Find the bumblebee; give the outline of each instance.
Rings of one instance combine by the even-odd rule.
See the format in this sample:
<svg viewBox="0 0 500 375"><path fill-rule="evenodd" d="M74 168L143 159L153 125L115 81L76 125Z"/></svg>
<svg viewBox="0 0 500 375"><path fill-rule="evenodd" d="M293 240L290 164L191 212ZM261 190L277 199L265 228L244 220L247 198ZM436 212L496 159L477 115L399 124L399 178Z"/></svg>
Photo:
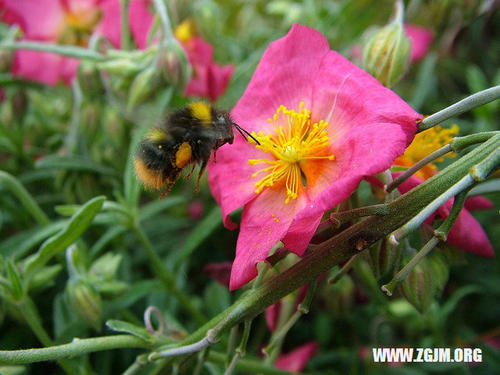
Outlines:
<svg viewBox="0 0 500 375"><path fill-rule="evenodd" d="M197 191L199 187L199 182L209 161L212 151L214 152L214 163L216 159L216 152L218 148L227 143L232 144L234 139L233 127L246 139L248 135L258 144L259 142L240 126L232 121L228 112L216 109L203 102L194 102L174 112L159 126L151 129L139 144L134 160L134 166L137 178L147 187L160 190L164 189L162 197L166 195L172 188L182 172L189 165L193 166L187 177L191 176L197 163L201 165L197 180Z"/></svg>

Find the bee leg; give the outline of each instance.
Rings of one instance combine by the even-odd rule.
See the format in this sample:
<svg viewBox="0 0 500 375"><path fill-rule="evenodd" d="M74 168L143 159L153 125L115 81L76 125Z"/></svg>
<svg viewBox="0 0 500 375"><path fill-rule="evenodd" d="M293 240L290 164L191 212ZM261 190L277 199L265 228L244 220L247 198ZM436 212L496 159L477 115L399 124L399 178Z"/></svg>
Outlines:
<svg viewBox="0 0 500 375"><path fill-rule="evenodd" d="M192 175L196 166L196 164L192 164L192 167L189 173L187 174L186 179L188 180Z"/></svg>
<svg viewBox="0 0 500 375"><path fill-rule="evenodd" d="M201 166L198 176L195 188L196 193L199 193L200 191L200 181L205 169L206 169L207 165L207 160L204 160Z"/></svg>
<svg viewBox="0 0 500 375"><path fill-rule="evenodd" d="M169 183L163 192L160 194L159 199L163 199L169 193L173 187L175 183L175 181Z"/></svg>

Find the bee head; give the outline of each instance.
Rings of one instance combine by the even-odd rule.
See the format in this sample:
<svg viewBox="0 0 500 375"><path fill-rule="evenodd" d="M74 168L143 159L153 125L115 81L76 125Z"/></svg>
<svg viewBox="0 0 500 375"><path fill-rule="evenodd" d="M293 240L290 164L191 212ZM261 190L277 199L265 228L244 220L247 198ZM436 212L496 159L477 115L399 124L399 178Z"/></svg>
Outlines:
<svg viewBox="0 0 500 375"><path fill-rule="evenodd" d="M226 111L215 110L214 123L215 127L224 137L220 141L221 145L227 143L232 144L234 140L233 125L234 124L231 119L229 113Z"/></svg>

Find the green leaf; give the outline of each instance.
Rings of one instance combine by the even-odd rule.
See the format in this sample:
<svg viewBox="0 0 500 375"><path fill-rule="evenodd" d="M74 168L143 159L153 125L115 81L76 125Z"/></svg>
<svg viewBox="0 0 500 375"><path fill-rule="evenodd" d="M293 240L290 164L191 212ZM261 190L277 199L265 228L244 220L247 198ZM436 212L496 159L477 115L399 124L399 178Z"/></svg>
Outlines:
<svg viewBox="0 0 500 375"><path fill-rule="evenodd" d="M27 260L25 270L26 274L31 275L48 261L56 254L64 250L79 238L88 227L98 212L100 211L105 200L105 196L99 196L90 200L75 213L64 228L58 233L47 240L42 244L38 252Z"/></svg>
<svg viewBox="0 0 500 375"><path fill-rule="evenodd" d="M8 280L9 280L12 298L17 301L21 299L24 294L24 289L22 281L18 271L15 265L12 261L8 261L5 265L6 267Z"/></svg>
<svg viewBox="0 0 500 375"><path fill-rule="evenodd" d="M27 252L42 241L60 231L68 223L68 219L63 221L54 222L42 227L38 227L27 230L11 236L0 244L0 254L16 259L21 258Z"/></svg>
<svg viewBox="0 0 500 375"><path fill-rule="evenodd" d="M44 225L48 224L49 220L47 216L41 209L35 200L24 187L15 177L4 171L0 171L0 189L4 185L19 199L21 203L24 207L35 219L39 224Z"/></svg>
<svg viewBox="0 0 500 375"><path fill-rule="evenodd" d="M63 268L61 264L55 264L55 265L44 267L34 274L33 278L30 281L30 291L36 290L39 291L47 288L53 285L55 279L59 273Z"/></svg>
<svg viewBox="0 0 500 375"><path fill-rule="evenodd" d="M110 329L116 332L128 333L141 339L147 342L153 342L153 338L145 328L141 327L125 321L111 319L111 320L106 321L106 326Z"/></svg>
<svg viewBox="0 0 500 375"><path fill-rule="evenodd" d="M148 219L169 208L175 206L182 204L186 201L186 197L182 196L168 196L160 200L156 200L149 203L141 207L139 215L139 220L142 221Z"/></svg>
<svg viewBox="0 0 500 375"><path fill-rule="evenodd" d="M215 282L211 282L205 290L204 295L204 304L208 310L209 316L214 316L222 311L228 307L229 307L231 301L230 296L229 289Z"/></svg>
<svg viewBox="0 0 500 375"><path fill-rule="evenodd" d="M113 169L102 165L88 159L85 159L74 156L68 156L48 155L36 162L35 167L41 169L47 169L68 170L88 172L111 176L118 176L117 172Z"/></svg>
<svg viewBox="0 0 500 375"><path fill-rule="evenodd" d="M175 256L174 269L177 269L184 260L189 257L194 250L208 237L212 234L215 229L222 225L222 220L220 208L216 205L202 221L197 224L187 237L186 240L181 248L173 254Z"/></svg>

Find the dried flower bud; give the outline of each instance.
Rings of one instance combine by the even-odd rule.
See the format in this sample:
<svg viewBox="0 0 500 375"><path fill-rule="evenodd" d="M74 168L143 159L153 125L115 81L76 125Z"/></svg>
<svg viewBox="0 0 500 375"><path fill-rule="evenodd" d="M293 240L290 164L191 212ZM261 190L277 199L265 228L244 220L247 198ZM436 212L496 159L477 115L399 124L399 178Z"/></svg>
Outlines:
<svg viewBox="0 0 500 375"><path fill-rule="evenodd" d="M83 321L95 329L99 331L102 323L102 303L100 295L95 290L91 284L81 278L77 280L69 283L67 291L69 300L72 306L75 311Z"/></svg>
<svg viewBox="0 0 500 375"><path fill-rule="evenodd" d="M371 74L387 87L391 87L401 79L409 65L411 43L405 32L403 22L403 7L400 1L396 5L395 19L389 24L375 32L368 41L363 50L363 61L364 69Z"/></svg>

